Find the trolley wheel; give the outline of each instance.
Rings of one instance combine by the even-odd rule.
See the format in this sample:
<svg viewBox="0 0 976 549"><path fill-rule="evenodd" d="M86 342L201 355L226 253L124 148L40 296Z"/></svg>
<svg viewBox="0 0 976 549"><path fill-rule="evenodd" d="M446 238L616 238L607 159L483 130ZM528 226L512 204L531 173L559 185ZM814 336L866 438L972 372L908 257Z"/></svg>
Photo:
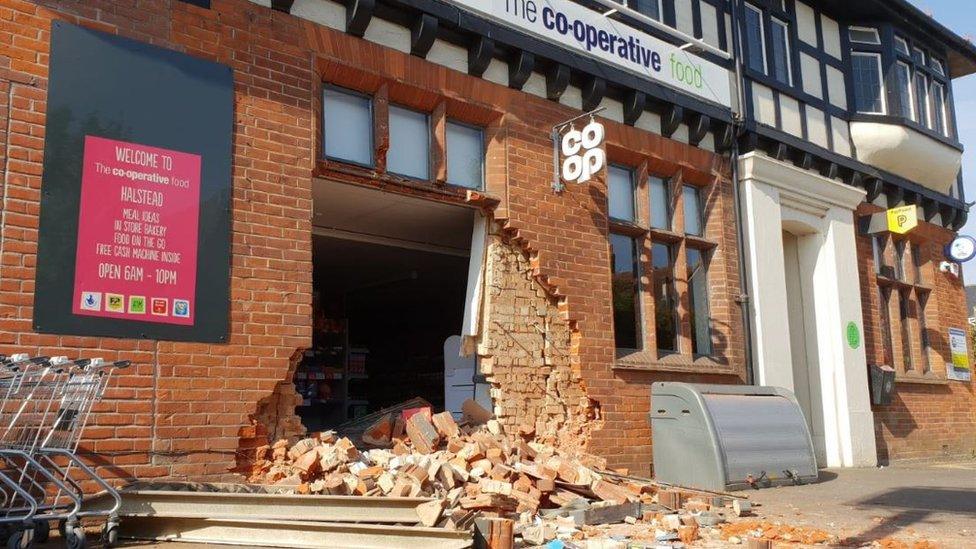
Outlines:
<svg viewBox="0 0 976 549"><path fill-rule="evenodd" d="M33 529L27 529L23 530L14 531L7 541L6 545L7 549L28 549L32 546L33 540Z"/></svg>
<svg viewBox="0 0 976 549"><path fill-rule="evenodd" d="M49 522L42 520L40 520L35 523L33 537L34 541L41 543L45 543L49 540L51 527Z"/></svg>
<svg viewBox="0 0 976 549"><path fill-rule="evenodd" d="M87 547L86 535L83 527L79 526L75 526L67 533L66 542L66 547L69 549L83 549Z"/></svg>
<svg viewBox="0 0 976 549"><path fill-rule="evenodd" d="M110 521L105 524L102 534L102 538L103 542L106 547L114 547L118 542L119 526L117 522Z"/></svg>

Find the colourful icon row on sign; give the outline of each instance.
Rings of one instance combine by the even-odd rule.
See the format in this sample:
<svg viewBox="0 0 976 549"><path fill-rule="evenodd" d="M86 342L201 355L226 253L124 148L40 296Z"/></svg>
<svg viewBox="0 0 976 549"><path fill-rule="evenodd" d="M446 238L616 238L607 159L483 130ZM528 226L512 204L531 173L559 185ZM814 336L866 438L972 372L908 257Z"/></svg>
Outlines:
<svg viewBox="0 0 976 549"><path fill-rule="evenodd" d="M124 313L140 315L148 313L155 316L171 316L181 318L190 318L190 301L185 299L149 298L134 295L126 296L121 294L83 291L81 295L80 309L87 311L102 311L114 313Z"/></svg>

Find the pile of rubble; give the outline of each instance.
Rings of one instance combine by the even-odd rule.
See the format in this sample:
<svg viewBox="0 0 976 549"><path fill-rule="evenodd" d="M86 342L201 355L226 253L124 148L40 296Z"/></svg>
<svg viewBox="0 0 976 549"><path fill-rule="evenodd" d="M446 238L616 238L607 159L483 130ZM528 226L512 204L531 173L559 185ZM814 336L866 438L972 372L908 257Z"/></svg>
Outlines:
<svg viewBox="0 0 976 549"><path fill-rule="evenodd" d="M595 539L607 543L645 541L654 546L681 547L704 537L720 540L723 515L748 513L748 500L663 486L649 480L627 476L625 471L608 471L605 459L580 452L574 455L531 441L531 433L521 433L513 439L502 433L500 425L472 401L465 404L465 420L458 424L449 412L431 414L429 407L381 415L362 435L364 451L352 441L333 432L316 433L297 441L280 440L259 450L248 481L288 487L301 494L432 498L417 507L418 522L425 526L470 530L477 517L509 521L508 528L527 545L541 545L556 539L584 546Z"/></svg>

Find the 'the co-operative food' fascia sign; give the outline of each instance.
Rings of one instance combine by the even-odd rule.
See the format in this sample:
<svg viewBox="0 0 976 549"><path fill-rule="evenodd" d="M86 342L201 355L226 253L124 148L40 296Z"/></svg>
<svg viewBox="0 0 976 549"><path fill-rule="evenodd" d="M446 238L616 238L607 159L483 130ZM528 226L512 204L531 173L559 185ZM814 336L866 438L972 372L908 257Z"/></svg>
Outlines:
<svg viewBox="0 0 976 549"><path fill-rule="evenodd" d="M731 84L729 71L718 65L592 10L566 0L451 0L468 9L485 14L502 23L546 40L589 55L694 96L731 108Z"/></svg>

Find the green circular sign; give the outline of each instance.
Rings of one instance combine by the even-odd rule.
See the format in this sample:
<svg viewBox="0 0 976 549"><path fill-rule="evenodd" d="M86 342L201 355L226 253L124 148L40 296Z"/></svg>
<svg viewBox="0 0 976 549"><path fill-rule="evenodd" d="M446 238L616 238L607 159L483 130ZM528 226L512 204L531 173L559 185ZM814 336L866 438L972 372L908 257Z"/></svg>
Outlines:
<svg viewBox="0 0 976 549"><path fill-rule="evenodd" d="M847 324L846 329L846 337L848 345L853 349L857 349L859 347L861 340L859 328L855 322L852 321Z"/></svg>

